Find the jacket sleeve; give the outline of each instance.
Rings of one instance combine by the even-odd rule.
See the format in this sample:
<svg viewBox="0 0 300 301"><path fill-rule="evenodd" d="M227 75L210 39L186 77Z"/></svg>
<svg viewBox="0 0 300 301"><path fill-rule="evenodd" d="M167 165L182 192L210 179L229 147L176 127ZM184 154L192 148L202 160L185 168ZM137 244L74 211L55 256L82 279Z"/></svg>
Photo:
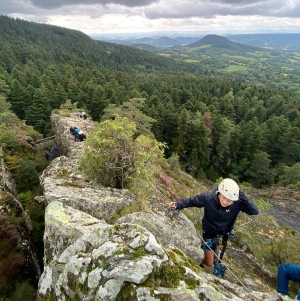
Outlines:
<svg viewBox="0 0 300 301"><path fill-rule="evenodd" d="M241 211L244 212L249 215L258 215L259 211L257 207L252 200L248 197L247 196L244 192L240 190L239 195L239 199L241 202Z"/></svg>
<svg viewBox="0 0 300 301"><path fill-rule="evenodd" d="M176 203L176 210L180 210L184 208L191 207L197 207L201 208L205 206L205 203L207 199L207 194L209 193L204 193L188 198L182 199L177 202Z"/></svg>

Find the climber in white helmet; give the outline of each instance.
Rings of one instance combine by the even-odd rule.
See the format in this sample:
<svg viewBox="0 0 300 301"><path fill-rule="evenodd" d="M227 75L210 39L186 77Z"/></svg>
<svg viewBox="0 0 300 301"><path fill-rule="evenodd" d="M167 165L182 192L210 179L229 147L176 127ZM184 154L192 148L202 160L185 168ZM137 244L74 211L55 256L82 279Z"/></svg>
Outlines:
<svg viewBox="0 0 300 301"><path fill-rule="evenodd" d="M189 207L197 207L201 208L204 207L204 215L202 219L203 238L204 244L202 245L204 252L204 257L201 263L208 266L213 266L215 258L213 250L214 251L218 242L223 238L223 242L227 242L228 236L233 230L234 224L240 211L250 215L256 215L259 213L257 207L249 197L242 191L240 189L237 183L233 179L226 178L216 187L214 188L212 192L205 192L189 198L182 199L177 202L169 202L169 209L173 209L180 210Z"/></svg>

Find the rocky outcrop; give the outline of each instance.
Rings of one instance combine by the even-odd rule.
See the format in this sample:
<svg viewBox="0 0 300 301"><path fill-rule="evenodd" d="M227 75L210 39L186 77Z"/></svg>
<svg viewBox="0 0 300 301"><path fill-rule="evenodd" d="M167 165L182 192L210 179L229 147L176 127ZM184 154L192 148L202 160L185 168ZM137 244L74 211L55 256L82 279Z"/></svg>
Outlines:
<svg viewBox="0 0 300 301"><path fill-rule="evenodd" d="M203 256L203 252L201 248L201 241L196 232L195 228L190 224L185 219L182 214L178 214L178 212L167 212L163 208L161 211L155 212L138 212L126 215L117 220L118 223L130 223L137 224L141 225L153 233L155 237L159 240L161 244L165 246L169 244L174 245L181 250L187 255L193 259L196 263L200 264Z"/></svg>
<svg viewBox="0 0 300 301"><path fill-rule="evenodd" d="M84 129L87 134L94 127L90 120L81 120L77 116L65 117L53 113L51 118L56 135L56 142L62 156L53 160L41 176L40 181L43 188L46 206L44 239L45 251L44 261L45 267L39 282L38 300L142 300L146 301L167 300L282 300L278 294L265 294L249 291L244 288L200 271L198 264L203 256L200 246L200 240L193 225L181 214L175 215L167 211L166 206L152 200L150 205L151 211L127 214L116 219L122 210L133 203L135 197L128 191L104 187L87 179L78 166L84 143L75 142L69 131L70 126L77 126Z"/></svg>
<svg viewBox="0 0 300 301"><path fill-rule="evenodd" d="M71 159L75 159L79 158L82 153L83 144L79 142L74 142L74 136L70 134L70 127L74 126L81 129L86 135L90 132L93 127L93 122L88 119L79 118L75 113L68 117L64 117L60 115L56 114L51 114L51 120L52 124L55 131L55 140L56 144L59 148L60 154L66 156Z"/></svg>
<svg viewBox="0 0 300 301"><path fill-rule="evenodd" d="M77 160L72 159L62 156L51 162L40 178L40 182L43 188L46 206L47 205L55 200L60 202L73 208L84 212L91 215L96 218L108 221L119 211L130 205L134 198L127 190L121 190L103 187L92 183L86 179L84 175L79 171Z"/></svg>
<svg viewBox="0 0 300 301"><path fill-rule="evenodd" d="M72 125L78 127L88 134L93 129L93 123L89 120L78 118L75 114L68 117L61 116L57 114L52 114L51 119L56 135L56 143L62 156L52 161L49 166L45 169L40 179L41 184L43 188L46 205L56 200L75 209L80 210L97 218L109 222L118 212L127 207L134 201L134 197L128 190L108 188L89 181L79 168L78 163L83 150L83 143L75 142L69 130ZM171 216L166 206L154 202L151 204L152 212L139 212L123 216L118 222L138 223L153 233L158 240L164 245L173 244L184 252L199 264L203 256L203 252L200 247L201 243L194 227L183 218Z"/></svg>
<svg viewBox="0 0 300 301"><path fill-rule="evenodd" d="M200 271L199 267L191 263L190 259L174 246L171 245L164 247L158 242L153 234L137 224L125 223L110 225L54 200L47 208L45 238L48 243L47 250L52 247L51 256L47 256L47 263L39 283L38 300L138 300L142 301L167 300L253 300L283 300L276 294L264 294L256 292L249 292L244 289L226 281Z"/></svg>

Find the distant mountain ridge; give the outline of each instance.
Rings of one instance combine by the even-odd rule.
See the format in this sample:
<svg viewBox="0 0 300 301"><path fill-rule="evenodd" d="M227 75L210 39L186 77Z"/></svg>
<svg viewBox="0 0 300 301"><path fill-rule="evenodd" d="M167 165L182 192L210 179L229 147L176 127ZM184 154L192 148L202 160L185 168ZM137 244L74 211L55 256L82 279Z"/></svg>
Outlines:
<svg viewBox="0 0 300 301"><path fill-rule="evenodd" d="M147 37L142 38L138 39L121 41L116 41L114 42L126 45L130 45L138 48L152 51L156 48L166 48L189 47L199 47L207 45L211 48L224 49L235 51L245 51L258 50L258 48L256 47L245 45L237 42L231 41L225 37L213 34L211 35L207 35L199 38L195 37L192 38L186 37L171 38L166 36L155 39Z"/></svg>
<svg viewBox="0 0 300 301"><path fill-rule="evenodd" d="M240 43L247 45L252 46L271 49L279 51L283 50L288 51L300 51L300 33L278 33L276 34L242 34L230 35L226 36L227 39Z"/></svg>
<svg viewBox="0 0 300 301"><path fill-rule="evenodd" d="M170 37L167 33L163 33L165 34L161 36L146 37L138 38L130 37L126 38L114 37L103 37L99 35L93 35L94 39L126 45L145 44L158 48L164 48L180 46L184 46L196 43L205 37L219 36L221 38L225 38L230 41L250 46L281 51L300 51L300 33L293 33L251 34L230 34L222 36L221 35L211 34L205 35L201 34L192 36L174 36L170 34Z"/></svg>
<svg viewBox="0 0 300 301"><path fill-rule="evenodd" d="M103 38L95 36L94 38L97 40L101 40L109 42L118 43L116 44L130 45L135 46L136 44L140 45L141 44L147 44L154 47L159 48L165 48L177 46L187 45L195 42L199 40L203 36L191 37L185 37L181 36L173 38L166 36L164 36L157 38L146 37L133 39L134 38L125 39Z"/></svg>

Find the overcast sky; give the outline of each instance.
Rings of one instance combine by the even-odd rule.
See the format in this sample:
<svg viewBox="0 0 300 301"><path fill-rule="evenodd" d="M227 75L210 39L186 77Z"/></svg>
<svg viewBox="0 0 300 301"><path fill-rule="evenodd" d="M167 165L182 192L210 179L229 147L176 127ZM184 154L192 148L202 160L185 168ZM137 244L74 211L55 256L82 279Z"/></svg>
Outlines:
<svg viewBox="0 0 300 301"><path fill-rule="evenodd" d="M182 0L0 0L0 14L36 22L40 22L79 30L87 34L153 32L162 31L187 32L191 31L208 33L223 32L233 33L246 31L257 32L300 32L300 0Z"/></svg>

